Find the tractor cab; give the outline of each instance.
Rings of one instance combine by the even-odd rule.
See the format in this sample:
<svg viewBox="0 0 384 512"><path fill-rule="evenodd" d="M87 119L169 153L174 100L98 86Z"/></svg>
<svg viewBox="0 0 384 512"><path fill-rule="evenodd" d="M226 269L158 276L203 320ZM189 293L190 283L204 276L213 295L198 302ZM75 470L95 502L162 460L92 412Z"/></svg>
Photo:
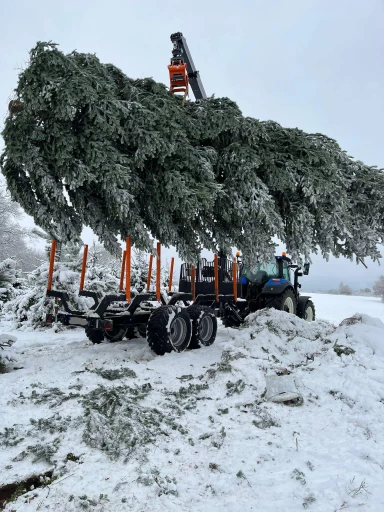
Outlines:
<svg viewBox="0 0 384 512"><path fill-rule="evenodd" d="M276 282L281 280L290 281L289 265L290 261L287 257L279 256L275 256L274 260L272 260L266 263L258 263L251 267L244 266L242 270L242 282L245 283L248 281L252 283L266 284L269 281Z"/></svg>
<svg viewBox="0 0 384 512"><path fill-rule="evenodd" d="M292 264L290 259L284 255L276 257L272 260L268 262L258 262L252 266L243 265L241 272L241 297L253 300L265 293L276 293L277 290L284 289L288 286L295 287L291 282L290 269Z"/></svg>
<svg viewBox="0 0 384 512"><path fill-rule="evenodd" d="M299 277L303 275L307 275L309 271L309 263L304 263L303 272L300 266L292 263L292 260L284 253L280 256L276 255L274 259L268 262L258 262L252 266L243 265L241 269L241 274L240 278L241 284L241 297L252 302L252 308L259 309L267 303L269 297L283 294L288 289L292 290L296 302L298 302L300 285L299 282Z"/></svg>

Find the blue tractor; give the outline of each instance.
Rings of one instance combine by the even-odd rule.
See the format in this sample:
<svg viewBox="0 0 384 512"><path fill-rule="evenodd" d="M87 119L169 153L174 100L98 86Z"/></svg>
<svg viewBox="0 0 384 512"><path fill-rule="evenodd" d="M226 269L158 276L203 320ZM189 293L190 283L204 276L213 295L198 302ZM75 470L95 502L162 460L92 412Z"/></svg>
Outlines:
<svg viewBox="0 0 384 512"><path fill-rule="evenodd" d="M244 264L238 255L236 266L221 252L218 258L217 278L215 280L214 262L207 262L204 258L193 273L195 303L205 306L214 307L223 324L228 327L237 327L241 325L248 314L264 308L273 308L293 314L308 321L315 321L315 307L310 297L301 295L299 291L301 287L298 278L309 273L309 263L305 263L302 267L293 263L284 253L268 262L259 262L252 266ZM192 289L191 265L183 264L181 268L179 287L179 293L190 294ZM218 289L215 295L215 285Z"/></svg>
<svg viewBox="0 0 384 512"><path fill-rule="evenodd" d="M312 322L315 318L315 308L309 296L303 296L299 294L300 285L298 281L300 276L308 274L310 264L305 264L302 269L283 254L266 263L259 262L252 266L243 265L240 256L230 261L221 251L211 263L202 258L196 267L186 263L182 264L180 272L179 290L168 294L151 291L131 294L131 300L127 299L126 290L120 290L119 294L105 295L102 299L94 292L82 290L78 294L93 299L94 305L87 310L81 311L73 310L69 303L68 295L64 292L50 289L52 285L48 283L47 296L60 300L64 310L48 316L47 323L60 321L65 325L83 326L87 336L92 343L101 343L105 338L111 342L120 341L124 338L145 337L151 349L159 356L172 351L179 352L211 345L215 341L217 329L217 317L221 319L224 326L238 328L249 314L263 308L273 308L293 314ZM52 276L54 260L54 251L52 248L50 277Z"/></svg>

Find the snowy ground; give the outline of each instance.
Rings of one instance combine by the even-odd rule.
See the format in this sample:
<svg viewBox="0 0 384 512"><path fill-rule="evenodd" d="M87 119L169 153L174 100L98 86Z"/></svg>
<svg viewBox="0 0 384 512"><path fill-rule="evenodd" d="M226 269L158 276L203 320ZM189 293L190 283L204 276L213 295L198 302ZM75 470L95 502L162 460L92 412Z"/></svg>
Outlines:
<svg viewBox="0 0 384 512"><path fill-rule="evenodd" d="M11 331L11 324L0 323L0 332L16 334L18 340L9 352L16 360L9 366L20 368L0 376L0 487L52 470L54 480L21 496L6 506L7 511L154 511L263 511L384 511L384 323L362 314L355 322L337 327L325 320L338 321L359 312L384 319L384 304L369 298L329 296L314 295L319 321L309 324L293 316L272 310L254 314L242 330L220 328L214 346L160 357L154 355L143 340L126 341L113 344L89 345L81 329L58 332ZM303 405L285 405L265 401L266 375L290 371L303 398Z"/></svg>
<svg viewBox="0 0 384 512"><path fill-rule="evenodd" d="M380 318L384 323L384 305L379 298L370 297L350 296L332 295L316 293L309 293L303 292L303 295L310 295L316 307L316 316L320 319L325 319L336 323L340 323L344 319L352 315L357 312L367 314L373 317Z"/></svg>

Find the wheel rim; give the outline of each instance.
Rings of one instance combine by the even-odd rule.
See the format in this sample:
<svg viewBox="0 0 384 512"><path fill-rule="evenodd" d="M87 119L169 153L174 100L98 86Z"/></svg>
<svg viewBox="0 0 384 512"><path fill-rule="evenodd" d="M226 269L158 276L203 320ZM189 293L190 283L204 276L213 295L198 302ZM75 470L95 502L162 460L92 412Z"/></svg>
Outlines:
<svg viewBox="0 0 384 512"><path fill-rule="evenodd" d="M171 343L174 347L178 347L184 343L187 331L187 326L185 320L179 317L175 318L170 327L170 335Z"/></svg>
<svg viewBox="0 0 384 512"><path fill-rule="evenodd" d="M199 326L199 335L200 339L203 344L207 342L211 339L213 331L213 324L212 319L208 316L204 316L201 320Z"/></svg>
<svg viewBox="0 0 384 512"><path fill-rule="evenodd" d="M305 320L308 321L313 321L313 310L311 306L308 306L305 311Z"/></svg>
<svg viewBox="0 0 384 512"><path fill-rule="evenodd" d="M292 313L293 315L294 311L294 307L293 300L291 297L287 297L284 303L283 309L285 312Z"/></svg>

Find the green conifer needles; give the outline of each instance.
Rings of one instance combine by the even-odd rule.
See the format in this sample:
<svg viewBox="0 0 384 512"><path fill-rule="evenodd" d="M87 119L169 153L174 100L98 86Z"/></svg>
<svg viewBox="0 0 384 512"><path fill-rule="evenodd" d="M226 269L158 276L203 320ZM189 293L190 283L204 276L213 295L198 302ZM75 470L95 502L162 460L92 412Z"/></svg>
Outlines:
<svg viewBox="0 0 384 512"><path fill-rule="evenodd" d="M325 254L378 258L377 244L383 239L384 177L382 172L350 158L335 141L320 134L307 134L298 129L287 129L274 122L263 122L243 116L236 104L227 98L211 98L182 106L181 99L169 93L166 87L150 79L132 80L111 64L103 64L93 55L74 52L66 56L52 43L38 43L31 52L29 65L20 75L14 103L3 132L5 146L0 163L12 195L44 230L65 241L79 237L83 225L90 226L109 250L118 249L117 237L130 235L139 250L152 247L151 236L166 245L175 245L184 259L196 260L202 247L210 249L237 247L249 258L274 253L273 236L280 237L292 256L307 255L318 248Z"/></svg>

